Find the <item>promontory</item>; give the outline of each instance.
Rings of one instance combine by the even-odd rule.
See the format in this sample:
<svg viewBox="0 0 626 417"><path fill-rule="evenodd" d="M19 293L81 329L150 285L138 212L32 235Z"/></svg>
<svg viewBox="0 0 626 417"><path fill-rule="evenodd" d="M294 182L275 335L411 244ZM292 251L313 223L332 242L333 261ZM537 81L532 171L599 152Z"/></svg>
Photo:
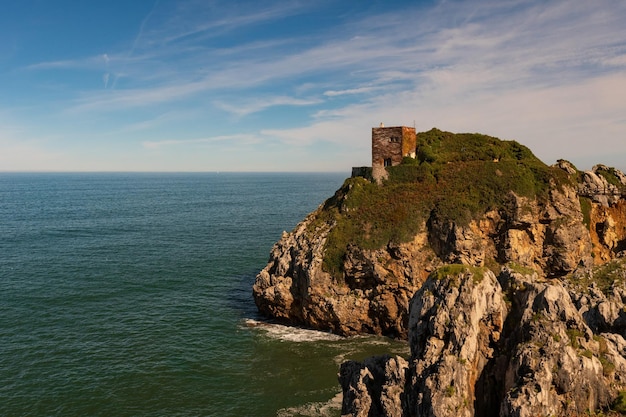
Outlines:
<svg viewBox="0 0 626 417"><path fill-rule="evenodd" d="M252 291L259 310L276 321L349 335L371 333L409 339L411 357L383 356L342 364L339 377L344 392L342 414L353 416L554 416L605 415L626 412L626 177L619 169L598 165L584 172L563 159L548 167L523 145L480 134L455 134L435 129L419 133L409 127L381 127L372 129L372 167L356 168L338 191L273 246L268 264L258 275Z"/></svg>

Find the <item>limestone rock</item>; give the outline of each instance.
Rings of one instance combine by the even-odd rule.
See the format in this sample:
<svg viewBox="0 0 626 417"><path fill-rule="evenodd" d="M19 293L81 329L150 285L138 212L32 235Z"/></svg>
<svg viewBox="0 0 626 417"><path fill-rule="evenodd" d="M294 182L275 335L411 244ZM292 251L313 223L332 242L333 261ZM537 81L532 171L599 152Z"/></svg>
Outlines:
<svg viewBox="0 0 626 417"><path fill-rule="evenodd" d="M402 417L402 396L406 378L406 371L408 367L406 360L398 356L392 357L387 355L369 358L362 363L349 361L342 364L339 375L339 379L344 393L342 405L342 416L363 417L376 417L380 416L395 417Z"/></svg>
<svg viewBox="0 0 626 417"><path fill-rule="evenodd" d="M504 205L464 224L438 218L431 213L411 242L390 242L384 247L372 250L349 244L342 260L342 277L329 273L324 267L326 241L334 226L333 219L323 221L324 205L312 213L290 233L285 233L272 249L267 266L258 274L252 293L260 312L280 321L331 331L341 334L373 333L405 338L408 331L409 301L425 280L430 272L442 265L452 263L480 266L513 263L539 271L542 276L559 277L572 273L579 269L610 261L626 250L626 200L619 197L593 194L588 197L577 194L583 189L606 189L610 185L604 177L595 173L607 168L600 167L583 175L583 184L577 190L568 184L550 187L547 198L539 199L519 196L510 191ZM572 165L561 161L559 166L573 178ZM334 197L339 203L345 196L340 189ZM611 168L611 173L619 178L626 176ZM341 213L348 213L349 209L339 204ZM580 204L590 201L584 210Z"/></svg>
<svg viewBox="0 0 626 417"><path fill-rule="evenodd" d="M324 244L333 224L319 224L316 230L311 231L320 208L302 222L290 233L286 233L273 247L268 265L258 274L253 290L255 301L260 312L281 321L334 332L343 335L366 333L384 334L399 337L406 337L409 300L428 274L423 270L426 257L436 258L427 246L426 234L418 234L412 242L401 244L390 244L385 248L374 251L364 250L355 246L349 246L344 262L345 278L340 283L322 268Z"/></svg>
<svg viewBox="0 0 626 417"><path fill-rule="evenodd" d="M608 298L596 289L573 300L565 282L541 279L536 273L520 273L504 267L497 279L489 270L461 266L447 266L433 273L411 301L409 338L411 354L405 379L374 377L359 389L357 381L363 382L364 368L374 376L371 360L342 366L341 378L344 387L344 409L349 415L428 416L496 416L504 417L561 416L578 416L609 408L620 391L626 390L626 345L623 328L616 325L624 305L621 298L625 291L616 291ZM363 393L380 393L383 386L405 400L385 403L391 405L383 410L375 394L371 395L366 414L359 414L361 410L351 398L365 398ZM596 308L606 323L602 327L595 324L588 312ZM609 298L613 304L601 307ZM386 359L377 366L382 370Z"/></svg>
<svg viewBox="0 0 626 417"><path fill-rule="evenodd" d="M493 346L499 341L506 315L506 307L499 284L491 271L483 269L460 269L456 267L452 269L444 268L430 277L416 294L411 305L409 340L412 352L409 373L410 380L407 395L408 401L407 410L410 416L472 416L477 382L485 365L492 359L494 352Z"/></svg>
<svg viewBox="0 0 626 417"><path fill-rule="evenodd" d="M331 198L273 245L267 265L258 275L252 291L260 312L278 321L344 334L373 333L408 339L412 350L408 361L399 357L383 356L342 364L339 379L344 392L342 414L348 416L485 416L489 417L574 416L607 411L620 392L626 396L626 259L619 259L626 255L626 174L601 164L583 173L563 159L548 168L522 145L481 135L456 135L434 129L421 135L417 160L390 169L374 166L377 183L361 177L348 180Z"/></svg>
<svg viewBox="0 0 626 417"><path fill-rule="evenodd" d="M569 175L573 175L577 174L578 170L576 168L571 162L562 159L558 159L556 165L557 167L563 170Z"/></svg>
<svg viewBox="0 0 626 417"><path fill-rule="evenodd" d="M609 207L619 201L622 196L621 194L622 190L615 184L609 183L605 177L606 174L613 176L619 183L622 188L626 185L626 174L614 168L610 168L602 164L598 164L593 167L591 171L583 172L582 182L579 186L579 192L584 195L589 197L595 202L605 207Z"/></svg>

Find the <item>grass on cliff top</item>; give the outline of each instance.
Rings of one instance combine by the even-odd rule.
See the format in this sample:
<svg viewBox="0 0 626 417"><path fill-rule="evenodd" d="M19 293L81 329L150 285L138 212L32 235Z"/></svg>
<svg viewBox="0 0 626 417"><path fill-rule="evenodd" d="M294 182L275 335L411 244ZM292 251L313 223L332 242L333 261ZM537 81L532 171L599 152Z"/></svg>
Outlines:
<svg viewBox="0 0 626 417"><path fill-rule="evenodd" d="M424 227L429 218L465 225L492 209L503 206L508 200L510 190L520 196L546 198L551 184L559 185L569 181L565 171L549 167L535 157L529 149L514 141L503 141L496 138L480 134L456 134L433 129L417 135L416 159L406 158L403 164L388 168L389 178L381 186L359 177L348 179L334 197L327 201L319 221L333 220L335 224L327 240L324 264L324 269L339 279L343 274L342 265L347 246L353 244L366 249L380 249L390 242L408 242Z"/></svg>

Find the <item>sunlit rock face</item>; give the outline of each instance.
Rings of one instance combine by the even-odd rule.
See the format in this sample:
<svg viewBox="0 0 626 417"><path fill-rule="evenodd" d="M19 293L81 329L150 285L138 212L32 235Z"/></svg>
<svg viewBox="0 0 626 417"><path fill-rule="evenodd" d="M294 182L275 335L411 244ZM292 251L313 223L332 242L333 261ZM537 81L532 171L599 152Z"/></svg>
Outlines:
<svg viewBox="0 0 626 417"><path fill-rule="evenodd" d="M492 152L498 159L457 162L492 172L494 177L481 184L466 183L469 198L457 189L437 189L457 180L449 172L464 173L451 162L444 162L436 168L402 168L378 184L362 178L350 178L336 194L273 245L267 266L258 274L252 293L260 312L277 321L348 335L371 333L407 339L411 349L411 357L385 356L343 363L338 376L344 393L342 414L353 416L577 416L617 407L616 399L626 396L626 257L626 176L618 170L599 165L583 173L564 160L549 168L528 156L529 151L513 143ZM527 157L530 161L521 175L531 182L515 184L516 167ZM500 187L489 203L481 206L486 183ZM413 228L409 237L390 226L389 218ZM436 151L420 149L416 151L436 165ZM520 160L505 161L508 148L523 156ZM398 208L392 215L376 209L376 205ZM405 222L407 213L419 213L414 222ZM435 196L415 193L414 189L431 190ZM406 182L406 174L415 174L418 182ZM366 221L348 222L356 216L369 216ZM392 203L376 200L381 194L393 199ZM380 241L381 232L389 232L389 239ZM491 146L501 146L500 142L487 138ZM408 202L398 196L411 196Z"/></svg>

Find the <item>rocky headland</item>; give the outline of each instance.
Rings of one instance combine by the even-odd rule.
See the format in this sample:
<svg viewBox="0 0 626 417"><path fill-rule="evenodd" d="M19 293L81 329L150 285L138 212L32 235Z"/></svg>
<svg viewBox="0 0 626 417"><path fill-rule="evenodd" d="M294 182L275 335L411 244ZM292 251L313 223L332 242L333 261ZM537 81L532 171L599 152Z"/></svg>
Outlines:
<svg viewBox="0 0 626 417"><path fill-rule="evenodd" d="M259 273L252 292L259 310L277 321L345 334L372 333L408 339L412 354L407 358L384 356L341 365L340 380L344 393L342 414L357 416L573 416L626 411L626 262L623 255L626 248L626 174L600 164L584 173L565 160L548 167L521 144L478 134L454 134L435 129L417 134L416 156L388 169L387 177L381 184L364 177L350 177L336 193L273 247L268 265Z"/></svg>

